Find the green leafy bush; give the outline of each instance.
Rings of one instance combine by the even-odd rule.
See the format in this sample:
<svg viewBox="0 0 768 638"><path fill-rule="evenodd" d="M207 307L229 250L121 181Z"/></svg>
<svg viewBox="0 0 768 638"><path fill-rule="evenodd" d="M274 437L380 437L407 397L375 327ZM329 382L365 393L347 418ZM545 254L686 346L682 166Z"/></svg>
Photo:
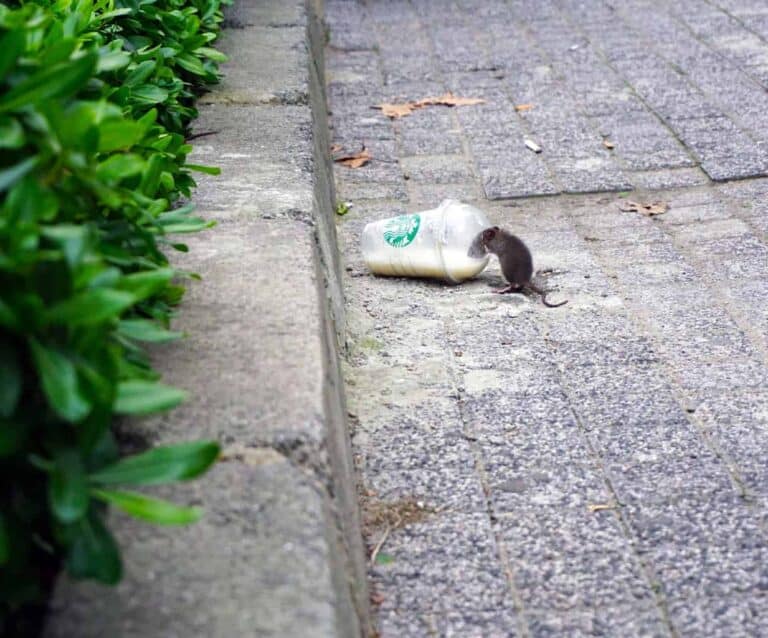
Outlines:
<svg viewBox="0 0 768 638"><path fill-rule="evenodd" d="M73 576L115 584L122 574L118 548L103 519L106 503L137 517L163 524L183 524L197 519L199 512L122 488L190 479L204 472L217 458L218 446L211 442L179 444L121 458L113 430L114 415L146 415L170 409L183 400L184 392L159 383L143 345L170 341L182 335L168 329L173 310L183 294L183 275L169 267L165 250L188 248L170 235L201 230L210 225L178 202L195 185L190 170L217 171L185 163L191 149L184 136L195 113L194 96L215 79L222 55L210 47L221 21L221 0L42 0L0 4L0 634L12 630L8 620L18 607L44 596L60 563Z"/></svg>

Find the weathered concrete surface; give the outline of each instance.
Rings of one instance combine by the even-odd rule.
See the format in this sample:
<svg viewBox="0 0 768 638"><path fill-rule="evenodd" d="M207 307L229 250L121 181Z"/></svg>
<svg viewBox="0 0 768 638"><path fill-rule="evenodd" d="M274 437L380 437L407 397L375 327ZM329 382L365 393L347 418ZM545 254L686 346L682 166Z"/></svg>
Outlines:
<svg viewBox="0 0 768 638"><path fill-rule="evenodd" d="M115 590L61 581L46 632L47 638L96 637L144 638L256 636L354 638L366 632L368 599L343 395L338 367L337 336L344 323L332 208L333 186L329 179L324 95L321 88L322 61L310 60L308 37L320 33L309 4L239 0L229 13L221 48L230 55L222 85L203 99L197 131L217 131L195 147L194 162L222 166L222 178L202 177L194 199L202 216L218 220L215 229L186 239L191 251L173 261L179 269L202 274L202 283L191 282L175 328L189 333L187 340L157 351L157 362L167 382L191 391L190 399L169 416L126 426L156 444L211 437L221 442L226 456L203 480L163 490L165 496L202 505L207 513L200 523L184 528L159 528L112 515L126 565L126 577Z"/></svg>
<svg viewBox="0 0 768 638"><path fill-rule="evenodd" d="M768 635L768 275L768 179L714 182L766 173L768 13L765 3L752 0L585 2L567 0L327 2L329 104L334 142L351 149L365 142L374 159L363 169L336 168L339 197L354 204L338 226L345 261L349 353L345 370L350 411L354 416L353 448L361 477L369 552L379 554L369 572L381 638L549 636L751 637ZM547 309L536 299L488 294L501 281L497 265L463 286L370 276L359 253L359 236L366 221L434 206L445 196L469 199L529 243L553 300L570 299L564 308ZM488 104L451 109L429 108L392 122L369 106L441 94L485 97ZM628 200L668 202L669 211L655 219L619 210ZM424 514L413 521L375 515L386 507L397 513L414 501ZM510 199L572 191L632 189L636 192ZM521 145L523 136L535 139L545 150L536 156ZM534 105L517 113L514 104Z"/></svg>

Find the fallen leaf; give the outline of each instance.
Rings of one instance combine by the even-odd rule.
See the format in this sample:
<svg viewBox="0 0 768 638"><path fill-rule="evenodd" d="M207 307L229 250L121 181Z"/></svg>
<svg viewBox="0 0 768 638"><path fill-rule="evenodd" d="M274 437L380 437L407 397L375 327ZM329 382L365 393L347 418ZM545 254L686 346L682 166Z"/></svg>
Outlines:
<svg viewBox="0 0 768 638"><path fill-rule="evenodd" d="M589 504L588 509L590 513L594 513L598 511L611 510L616 508L615 504L611 503L602 503L598 504Z"/></svg>
<svg viewBox="0 0 768 638"><path fill-rule="evenodd" d="M386 599L384 595L380 593L376 592L372 592L370 596L370 600L372 604L377 606L382 604Z"/></svg>
<svg viewBox="0 0 768 638"><path fill-rule="evenodd" d="M542 151L541 147L533 141L529 139L525 139L524 142L526 147L530 149L532 151L536 153L541 153Z"/></svg>
<svg viewBox="0 0 768 638"><path fill-rule="evenodd" d="M645 215L651 217L665 213L668 209L668 205L663 202L643 203L627 200L626 202L619 205L619 210L626 212L637 212Z"/></svg>
<svg viewBox="0 0 768 638"><path fill-rule="evenodd" d="M422 106L412 102L407 102L405 103L384 103L376 105L372 108L380 109L384 115L392 119L397 119L411 114L416 108L420 108Z"/></svg>
<svg viewBox="0 0 768 638"><path fill-rule="evenodd" d="M535 106L532 104L519 104L521 105L517 105L514 107L516 111L520 112L522 111L526 111L531 109Z"/></svg>
<svg viewBox="0 0 768 638"><path fill-rule="evenodd" d="M374 563L380 565L388 565L394 563L395 560L394 557L389 554L383 553L379 553L376 557Z"/></svg>
<svg viewBox="0 0 768 638"><path fill-rule="evenodd" d="M610 150L614 149L614 143L609 140L605 139L604 141L603 139L603 145L606 149Z"/></svg>
<svg viewBox="0 0 768 638"><path fill-rule="evenodd" d="M359 168L365 165L371 160L371 156L368 150L364 146L357 154L345 155L333 158L334 163L335 162L351 168Z"/></svg>
<svg viewBox="0 0 768 638"><path fill-rule="evenodd" d="M330 152L333 154L338 152L342 150L344 148L339 144L333 144L330 149Z"/></svg>
<svg viewBox="0 0 768 638"><path fill-rule="evenodd" d="M486 103L486 100L479 98L470 98L458 97L449 92L448 92L440 96L424 98L413 103L418 107L433 105L456 106L461 106L474 105Z"/></svg>
<svg viewBox="0 0 768 638"><path fill-rule="evenodd" d="M344 216L349 212L351 205L349 202L338 202L335 209L336 214L340 216Z"/></svg>
<svg viewBox="0 0 768 638"><path fill-rule="evenodd" d="M383 103L373 106L372 108L381 110L384 115L392 119L396 119L410 115L415 110L429 106L463 106L481 104L487 101L481 98L467 98L455 96L450 91L440 96L423 98L419 100L400 103Z"/></svg>

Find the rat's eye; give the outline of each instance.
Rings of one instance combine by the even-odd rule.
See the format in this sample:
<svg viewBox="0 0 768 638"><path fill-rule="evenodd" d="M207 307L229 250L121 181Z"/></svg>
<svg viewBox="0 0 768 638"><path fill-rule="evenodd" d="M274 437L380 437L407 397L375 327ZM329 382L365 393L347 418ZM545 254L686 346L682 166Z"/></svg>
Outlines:
<svg viewBox="0 0 768 638"><path fill-rule="evenodd" d="M484 231L483 235L483 239L486 241L492 240L495 235L495 229L488 229Z"/></svg>

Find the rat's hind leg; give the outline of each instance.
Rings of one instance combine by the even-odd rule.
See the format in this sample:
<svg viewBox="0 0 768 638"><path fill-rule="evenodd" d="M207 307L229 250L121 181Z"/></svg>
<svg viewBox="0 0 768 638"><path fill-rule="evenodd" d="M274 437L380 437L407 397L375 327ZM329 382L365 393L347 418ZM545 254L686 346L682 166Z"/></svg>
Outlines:
<svg viewBox="0 0 768 638"><path fill-rule="evenodd" d="M495 289L491 292L498 294L503 294L517 292L521 292L524 287L517 284L510 284L504 288L499 289Z"/></svg>

